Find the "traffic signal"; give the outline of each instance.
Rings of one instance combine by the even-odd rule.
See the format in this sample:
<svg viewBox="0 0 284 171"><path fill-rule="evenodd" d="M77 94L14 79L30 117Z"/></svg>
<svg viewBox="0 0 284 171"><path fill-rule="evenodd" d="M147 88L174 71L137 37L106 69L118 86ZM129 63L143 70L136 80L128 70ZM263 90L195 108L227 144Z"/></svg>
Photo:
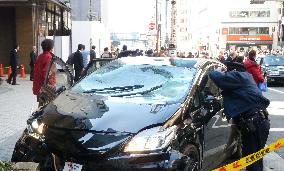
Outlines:
<svg viewBox="0 0 284 171"><path fill-rule="evenodd" d="M175 49L175 45L173 44L169 44L169 48L171 49Z"/></svg>

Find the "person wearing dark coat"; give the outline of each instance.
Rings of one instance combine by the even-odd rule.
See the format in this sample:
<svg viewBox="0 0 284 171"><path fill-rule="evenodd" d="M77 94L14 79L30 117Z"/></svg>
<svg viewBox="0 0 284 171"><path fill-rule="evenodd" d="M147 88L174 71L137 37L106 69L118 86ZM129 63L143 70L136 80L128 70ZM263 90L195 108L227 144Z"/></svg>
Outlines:
<svg viewBox="0 0 284 171"><path fill-rule="evenodd" d="M269 105L270 101L262 95L261 91L258 88L251 74L246 72L246 68L242 64L235 62L224 62L227 67L227 72L219 71L211 71L208 75L211 80L222 90L222 93L224 105L224 112L227 117L233 119L233 123L236 124L239 129L241 134L242 144L242 152L244 156L254 153L264 148L269 134L270 124L268 117L268 113L266 109ZM263 171L263 160L261 159L246 168L247 171ZM204 117L205 123L207 123L209 117Z"/></svg>
<svg viewBox="0 0 284 171"><path fill-rule="evenodd" d="M10 51L10 64L12 71L12 72L7 81L7 83L11 84L11 80L12 81L12 85L19 85L16 82L17 73L17 69L19 65L19 57L17 53L19 50L19 45L15 45L13 49L13 50Z"/></svg>
<svg viewBox="0 0 284 171"><path fill-rule="evenodd" d="M84 49L84 45L80 44L79 43L77 51L74 53L74 57L73 61L74 65L75 75L74 82L77 82L79 80L83 70L84 66L83 61L83 57L82 52Z"/></svg>
<svg viewBox="0 0 284 171"><path fill-rule="evenodd" d="M118 54L118 58L125 57L129 56L130 55L130 51L127 50L127 46L125 45L123 45L123 47L122 51Z"/></svg>
<svg viewBox="0 0 284 171"><path fill-rule="evenodd" d="M90 52L90 61L94 60L96 57L96 51L95 53L96 46L92 46Z"/></svg>
<svg viewBox="0 0 284 171"><path fill-rule="evenodd" d="M29 64L31 69L30 76L30 81L33 81L34 77L34 67L36 60L37 56L36 51L37 50L35 45L34 47L33 45L33 49L30 53L30 64Z"/></svg>

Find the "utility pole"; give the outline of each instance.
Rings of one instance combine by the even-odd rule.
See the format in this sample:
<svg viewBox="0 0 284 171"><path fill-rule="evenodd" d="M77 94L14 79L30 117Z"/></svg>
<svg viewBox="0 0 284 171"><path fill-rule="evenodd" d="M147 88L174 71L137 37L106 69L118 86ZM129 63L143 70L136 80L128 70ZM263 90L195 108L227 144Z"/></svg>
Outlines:
<svg viewBox="0 0 284 171"><path fill-rule="evenodd" d="M176 1L177 0L172 0L171 3L172 7L171 5L171 33L170 40L169 49L169 53L172 57L173 56L175 55L176 47L177 49L176 40L176 26L177 22L176 20L177 16Z"/></svg>
<svg viewBox="0 0 284 171"><path fill-rule="evenodd" d="M156 38L156 49L159 53L159 25L158 27L159 23L159 15L158 11L159 13L158 8L158 0L156 0L156 6L155 4L156 8L156 31L157 31L156 35L157 33Z"/></svg>

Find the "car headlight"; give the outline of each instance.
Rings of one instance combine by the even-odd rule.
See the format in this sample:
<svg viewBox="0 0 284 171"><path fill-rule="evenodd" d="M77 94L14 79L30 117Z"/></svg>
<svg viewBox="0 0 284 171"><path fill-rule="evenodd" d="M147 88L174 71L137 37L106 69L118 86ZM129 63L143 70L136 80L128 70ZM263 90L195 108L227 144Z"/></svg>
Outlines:
<svg viewBox="0 0 284 171"><path fill-rule="evenodd" d="M166 129L162 129L162 127L156 127L149 129L143 131L134 136L131 141L127 144L124 150L124 152L134 152L151 151L158 150L162 149L166 147L170 144L171 140L175 138L177 126L173 126Z"/></svg>
<svg viewBox="0 0 284 171"><path fill-rule="evenodd" d="M34 120L31 124L32 127L37 133L42 134L44 129L45 124L43 123L41 123L39 124L38 120Z"/></svg>

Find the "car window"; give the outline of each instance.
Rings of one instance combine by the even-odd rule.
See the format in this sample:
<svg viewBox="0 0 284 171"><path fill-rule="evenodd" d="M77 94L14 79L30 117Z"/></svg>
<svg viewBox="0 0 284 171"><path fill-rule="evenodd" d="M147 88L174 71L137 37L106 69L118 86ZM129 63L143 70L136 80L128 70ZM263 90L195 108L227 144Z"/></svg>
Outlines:
<svg viewBox="0 0 284 171"><path fill-rule="evenodd" d="M53 88L57 91L59 89L63 87L67 88L71 87L72 83L72 75L69 70L65 64L62 60L58 58L54 58L51 62L49 66L49 68L47 76L45 80L45 85L46 85Z"/></svg>
<svg viewBox="0 0 284 171"><path fill-rule="evenodd" d="M200 86L201 92L202 92L202 96L212 95L216 97L218 97L220 94L220 90L213 81L209 78L208 74L205 74L202 79ZM215 67L212 67L208 70L209 72L214 70L218 67L217 66L213 66Z"/></svg>
<svg viewBox="0 0 284 171"><path fill-rule="evenodd" d="M186 96L190 89L196 70L197 69L191 68L179 67L168 65L154 65L148 64L144 65L131 63L129 64L123 63L120 59L107 64L96 71L87 76L75 85L71 90L78 93L85 93L106 96L110 99L115 100L142 103L173 103L180 102Z"/></svg>
<svg viewBox="0 0 284 171"><path fill-rule="evenodd" d="M267 65L284 65L284 57L280 56L270 56L272 57L269 56L264 58L264 63Z"/></svg>

